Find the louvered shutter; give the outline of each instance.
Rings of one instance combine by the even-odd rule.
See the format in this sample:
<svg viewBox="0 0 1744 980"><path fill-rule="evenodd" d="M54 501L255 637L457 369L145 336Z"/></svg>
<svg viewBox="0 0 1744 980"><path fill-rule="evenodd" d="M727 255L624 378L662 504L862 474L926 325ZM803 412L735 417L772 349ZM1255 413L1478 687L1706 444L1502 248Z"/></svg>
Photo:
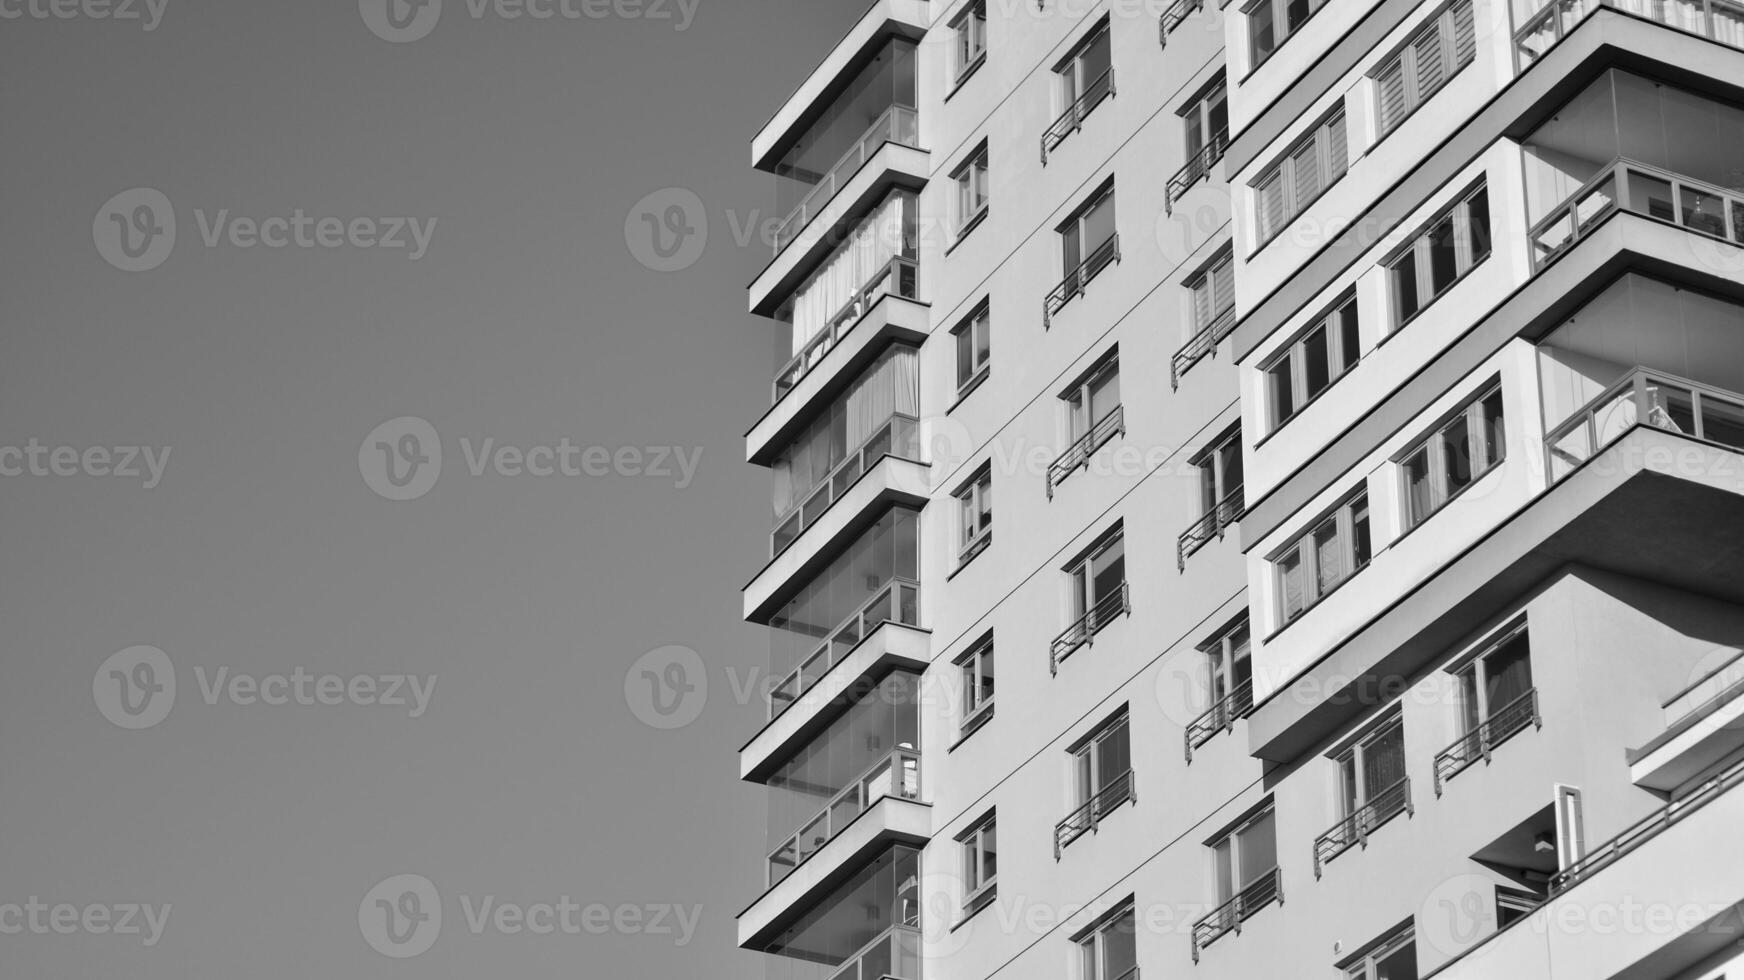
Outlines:
<svg viewBox="0 0 1744 980"><path fill-rule="evenodd" d="M1281 229L1285 218L1284 196L1281 169L1274 168L1272 172L1265 177L1256 189L1259 200L1259 211L1261 218L1261 239L1269 239Z"/></svg>
<svg viewBox="0 0 1744 980"><path fill-rule="evenodd" d="M1213 315L1219 314L1233 306L1233 263L1226 257L1212 269L1210 276L1212 309Z"/></svg>
<svg viewBox="0 0 1744 980"><path fill-rule="evenodd" d="M1298 212L1309 202L1317 196L1322 186L1319 152L1319 133L1313 137L1291 154L1294 192L1294 209Z"/></svg>
<svg viewBox="0 0 1744 980"><path fill-rule="evenodd" d="M1380 127L1383 133L1390 131L1404 116L1406 111L1405 81L1403 71L1403 58L1402 53L1391 58L1376 79L1379 91Z"/></svg>
<svg viewBox="0 0 1744 980"><path fill-rule="evenodd" d="M1475 37L1472 0L1462 0L1453 7L1453 53L1455 70L1463 67L1472 61L1475 53Z"/></svg>
<svg viewBox="0 0 1744 980"><path fill-rule="evenodd" d="M1193 291L1195 322L1196 327L1202 328L1209 324L1214 314L1214 301L1213 297L1214 287L1213 280L1215 276L1214 272L1194 284Z"/></svg>
<svg viewBox="0 0 1744 980"><path fill-rule="evenodd" d="M1344 174L1348 166L1348 153L1345 114L1341 111L1327 123L1325 139L1328 147L1329 173L1325 182L1329 184Z"/></svg>
<svg viewBox="0 0 1744 980"><path fill-rule="evenodd" d="M1416 70L1414 102L1419 103L1435 91L1445 78L1445 68L1442 51L1443 43L1441 25L1439 19L1412 42Z"/></svg>

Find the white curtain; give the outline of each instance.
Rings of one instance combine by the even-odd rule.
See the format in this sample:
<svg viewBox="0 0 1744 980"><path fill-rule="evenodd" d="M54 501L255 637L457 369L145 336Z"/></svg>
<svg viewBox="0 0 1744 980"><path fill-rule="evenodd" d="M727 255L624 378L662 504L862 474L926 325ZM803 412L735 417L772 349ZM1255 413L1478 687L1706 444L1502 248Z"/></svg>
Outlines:
<svg viewBox="0 0 1744 980"><path fill-rule="evenodd" d="M808 280L793 296L793 353L797 354L868 282L873 276L903 251L905 217L909 206L907 194L896 194L889 198L851 233L841 246Z"/></svg>

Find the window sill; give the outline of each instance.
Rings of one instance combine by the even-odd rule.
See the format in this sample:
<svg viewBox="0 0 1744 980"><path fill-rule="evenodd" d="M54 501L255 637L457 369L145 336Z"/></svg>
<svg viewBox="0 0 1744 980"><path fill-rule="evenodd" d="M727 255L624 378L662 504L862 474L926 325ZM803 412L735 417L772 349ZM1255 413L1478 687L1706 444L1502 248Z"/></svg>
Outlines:
<svg viewBox="0 0 1744 980"><path fill-rule="evenodd" d="M1439 301L1455 289L1468 277L1483 266L1493 252L1493 246L1491 252L1487 253L1458 275L1444 288L1431 296L1409 316L1399 321L1377 345L1377 348L1404 330ZM1394 271L1383 263L1390 275ZM1436 222L1432 219L1427 223L1432 225Z"/></svg>
<svg viewBox="0 0 1744 980"><path fill-rule="evenodd" d="M958 389L957 397L945 410L947 416L960 405L986 381L990 374L990 366L984 366L974 377Z"/></svg>
<svg viewBox="0 0 1744 980"><path fill-rule="evenodd" d="M993 718L995 711L994 702L990 701L974 715L964 721L957 739L947 747L947 753L954 751L976 733L986 726Z"/></svg>
<svg viewBox="0 0 1744 980"><path fill-rule="evenodd" d="M973 561L990 548L992 541L991 530L987 534L966 549L967 556L961 556L959 561L953 569L947 573L946 582L954 579L956 575L970 565Z"/></svg>
<svg viewBox="0 0 1744 980"><path fill-rule="evenodd" d="M958 73L950 88L942 99L946 103L987 63L987 54L984 50L969 64Z"/></svg>
<svg viewBox="0 0 1744 980"><path fill-rule="evenodd" d="M1503 455L1487 468L1473 475L1472 479L1463 487L1449 496L1432 510L1414 523L1405 527L1400 534L1389 546L1393 546L1406 539L1431 521L1446 508L1471 491L1479 484L1498 472L1507 461L1505 449ZM1393 465L1398 465L1396 460Z"/></svg>
<svg viewBox="0 0 1744 980"><path fill-rule="evenodd" d="M953 932L976 918L981 911L994 905L997 895L997 886L996 882L987 885L973 895L966 898L963 905L962 914L949 929Z"/></svg>
<svg viewBox="0 0 1744 980"><path fill-rule="evenodd" d="M987 219L990 209L987 205L984 205L958 229L952 242L945 248L944 255L948 256L954 252L971 233Z"/></svg>
<svg viewBox="0 0 1744 980"><path fill-rule="evenodd" d="M1270 643L1292 626L1306 618L1308 614L1355 579L1365 570L1372 565L1374 561L1387 548L1370 555L1370 559L1317 598L1312 604L1307 606L1297 614L1264 638L1264 643ZM1386 548L1392 547L1390 542Z"/></svg>
<svg viewBox="0 0 1744 980"><path fill-rule="evenodd" d="M1288 417L1282 420L1255 442L1253 448L1257 450L1267 444L1278 434L1336 387L1338 383L1350 375L1361 362L1360 358L1343 372L1329 382L1326 387L1301 405Z"/></svg>
<svg viewBox="0 0 1744 980"><path fill-rule="evenodd" d="M1308 201L1300 206L1296 212L1285 219L1285 224L1270 236L1260 240L1249 253L1245 261L1250 263L1271 244L1293 229L1299 219L1334 187L1341 183L1355 161L1347 160L1346 169L1337 179L1326 185ZM1255 190L1250 184L1248 190Z"/></svg>

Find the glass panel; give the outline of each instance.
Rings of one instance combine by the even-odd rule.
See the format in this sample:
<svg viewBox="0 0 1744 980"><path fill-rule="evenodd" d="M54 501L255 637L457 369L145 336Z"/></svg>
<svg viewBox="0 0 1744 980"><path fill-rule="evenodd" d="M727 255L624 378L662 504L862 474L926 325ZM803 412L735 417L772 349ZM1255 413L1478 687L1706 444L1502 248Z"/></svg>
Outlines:
<svg viewBox="0 0 1744 980"><path fill-rule="evenodd" d="M1119 372L1115 370L1103 371L1090 385L1091 403L1091 413L1093 421L1099 421L1106 417L1112 410L1120 404Z"/></svg>
<svg viewBox="0 0 1744 980"><path fill-rule="evenodd" d="M1124 539L1117 541L1110 547L1091 559L1091 567L1093 578L1092 588L1094 599L1099 601L1118 592L1124 579Z"/></svg>
<svg viewBox="0 0 1744 980"><path fill-rule="evenodd" d="M1396 303L1397 318L1401 322L1410 318L1420 307L1418 292L1416 249L1412 249L1402 256L1392 268L1392 279Z"/></svg>
<svg viewBox="0 0 1744 980"><path fill-rule="evenodd" d="M1372 737L1363 747L1363 775L1366 797L1365 802L1372 802L1374 798L1405 777L1403 733L1402 725L1393 724Z"/></svg>
<svg viewBox="0 0 1744 980"><path fill-rule="evenodd" d="M957 385L962 388L975 374L973 324L957 332L956 341Z"/></svg>
<svg viewBox="0 0 1744 980"><path fill-rule="evenodd" d="M1635 170L1628 170L1627 175L1628 198L1632 210L1669 221L1675 220L1675 212L1672 201L1670 183L1665 180L1647 175Z"/></svg>
<svg viewBox="0 0 1744 980"><path fill-rule="evenodd" d="M1412 526L1424 520L1434 510L1434 498L1433 483L1430 477L1429 448L1425 446L1409 457L1402 464L1407 490L1408 515Z"/></svg>
<svg viewBox="0 0 1744 980"><path fill-rule="evenodd" d="M1341 360L1336 373L1341 374L1357 363L1361 353L1359 325L1355 300L1353 298L1332 315L1340 334Z"/></svg>
<svg viewBox="0 0 1744 980"><path fill-rule="evenodd" d="M1330 384L1332 377L1327 331L1323 326L1308 334L1302 341L1304 359L1305 381L1304 399L1312 399Z"/></svg>
<svg viewBox="0 0 1744 980"><path fill-rule="evenodd" d="M1450 215L1435 224L1427 233L1430 295L1438 295L1452 284L1459 272L1457 260L1453 217Z"/></svg>
<svg viewBox="0 0 1744 980"><path fill-rule="evenodd" d="M1486 186L1475 192L1464 206L1468 223L1471 263L1476 264L1488 256L1491 247L1490 220Z"/></svg>
<svg viewBox="0 0 1744 980"><path fill-rule="evenodd" d="M1468 669L1457 676L1459 686L1462 727L1462 733L1470 733L1480 725L1483 719L1479 717L1481 705L1478 694L1476 673L1475 669Z"/></svg>
<svg viewBox="0 0 1744 980"><path fill-rule="evenodd" d="M1336 519L1329 518L1313 531L1312 538L1318 574L1317 581L1318 593L1323 594L1328 591L1345 576L1343 546L1338 536Z"/></svg>
<svg viewBox="0 0 1744 980"><path fill-rule="evenodd" d="M1484 434L1485 450L1481 465L1486 470L1500 461L1505 453L1506 442L1505 423L1503 411L1503 397L1501 391L1498 390L1485 398L1479 409L1480 423Z"/></svg>
<svg viewBox="0 0 1744 980"><path fill-rule="evenodd" d="M1294 414L1295 406L1292 389L1291 359L1287 356L1271 368L1269 372L1274 424L1288 418Z"/></svg>
<svg viewBox="0 0 1744 980"><path fill-rule="evenodd" d="M1704 395L1702 402L1702 435L1704 439L1744 450L1744 407Z"/></svg>
<svg viewBox="0 0 1744 980"><path fill-rule="evenodd" d="M1375 964L1375 980L1419 980L1414 944L1408 942L1406 945L1379 958Z"/></svg>
<svg viewBox="0 0 1744 980"><path fill-rule="evenodd" d="M1443 428L1439 435L1445 468L1446 490L1450 496L1469 484L1472 478L1470 431L1467 417L1463 413Z"/></svg>
<svg viewBox="0 0 1744 980"><path fill-rule="evenodd" d="M1308 0L1286 0L1286 34L1291 33L1298 29L1312 11Z"/></svg>
<svg viewBox="0 0 1744 980"><path fill-rule="evenodd" d="M991 824L980 834L981 846L982 881L986 881L994 878L997 872L996 843L996 825Z"/></svg>
<svg viewBox="0 0 1744 980"><path fill-rule="evenodd" d="M1647 390L1648 424L1665 430L1694 436L1696 432L1692 395L1686 390L1663 385L1649 380Z"/></svg>
<svg viewBox="0 0 1744 980"><path fill-rule="evenodd" d="M1277 866L1275 814L1268 810L1239 832L1240 857L1240 874L1244 888Z"/></svg>
<svg viewBox="0 0 1744 980"><path fill-rule="evenodd" d="M1726 238L1726 222L1723 199L1715 194L1684 185L1679 187L1679 197L1682 223L1691 229Z"/></svg>
<svg viewBox="0 0 1744 980"><path fill-rule="evenodd" d="M1136 954L1135 917L1129 913L1116 919L1104 932L1104 954L1106 970L1105 980L1118 980L1136 967Z"/></svg>
<svg viewBox="0 0 1744 980"><path fill-rule="evenodd" d="M1213 846L1212 850L1214 882L1216 901L1220 903L1227 901L1233 896L1235 889L1233 859L1234 861L1234 838L1226 838Z"/></svg>
<svg viewBox="0 0 1744 980"><path fill-rule="evenodd" d="M1530 663L1530 646L1527 634L1523 632L1508 641L1484 660L1487 688L1486 695L1491 716L1525 694L1532 686Z"/></svg>
<svg viewBox="0 0 1744 980"><path fill-rule="evenodd" d="M1302 612L1305 606L1304 584L1299 550L1293 549L1279 561L1280 585L1283 598L1284 616L1286 621L1294 618Z"/></svg>
<svg viewBox="0 0 1744 980"><path fill-rule="evenodd" d="M1368 502L1366 498L1352 505L1351 514L1353 538L1352 547L1354 570L1366 566L1371 556L1371 534Z"/></svg>
<svg viewBox="0 0 1744 980"><path fill-rule="evenodd" d="M1276 40L1272 0L1265 0L1248 13L1248 26L1252 49L1252 61L1256 64L1266 59L1276 49Z"/></svg>
<svg viewBox="0 0 1744 980"><path fill-rule="evenodd" d="M1559 479L1591 456L1593 449L1589 426L1583 423L1554 441L1551 448L1552 479Z"/></svg>

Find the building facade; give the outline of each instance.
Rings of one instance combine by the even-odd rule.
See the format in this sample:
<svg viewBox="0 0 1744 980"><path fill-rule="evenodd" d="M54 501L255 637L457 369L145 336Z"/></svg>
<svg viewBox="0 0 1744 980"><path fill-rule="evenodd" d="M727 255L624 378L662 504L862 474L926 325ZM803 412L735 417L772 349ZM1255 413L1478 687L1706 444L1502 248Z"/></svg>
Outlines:
<svg viewBox="0 0 1744 980"><path fill-rule="evenodd" d="M753 163L777 180L783 218L749 304L792 338L746 452L774 478L769 557L744 589L744 615L772 637L766 721L740 750L740 773L770 800L763 876L738 920L740 941L784 980L1137 980L1139 976L1713 980L1744 962L1744 543L1744 6L1713 0L1179 0L877 0L753 139Z"/></svg>

